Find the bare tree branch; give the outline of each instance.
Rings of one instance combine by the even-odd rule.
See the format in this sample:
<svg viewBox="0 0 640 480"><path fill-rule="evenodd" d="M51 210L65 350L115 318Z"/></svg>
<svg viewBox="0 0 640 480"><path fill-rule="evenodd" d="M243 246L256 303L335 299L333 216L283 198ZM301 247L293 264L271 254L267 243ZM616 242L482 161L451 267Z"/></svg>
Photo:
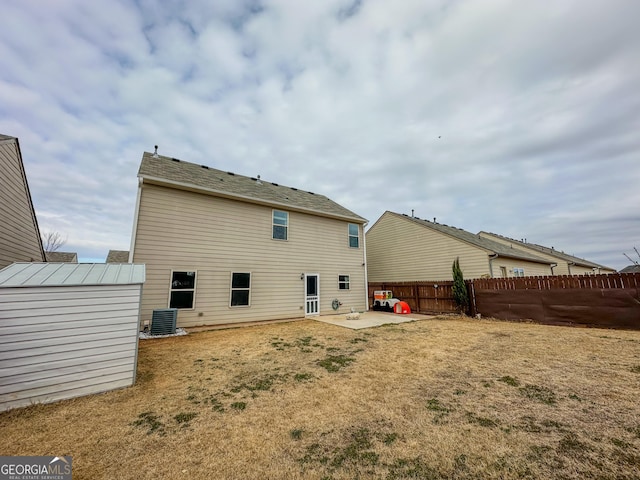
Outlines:
<svg viewBox="0 0 640 480"><path fill-rule="evenodd" d="M59 232L53 231L48 232L42 232L41 236L44 250L48 253L57 251L60 248L66 243L67 239L65 236L64 239Z"/></svg>

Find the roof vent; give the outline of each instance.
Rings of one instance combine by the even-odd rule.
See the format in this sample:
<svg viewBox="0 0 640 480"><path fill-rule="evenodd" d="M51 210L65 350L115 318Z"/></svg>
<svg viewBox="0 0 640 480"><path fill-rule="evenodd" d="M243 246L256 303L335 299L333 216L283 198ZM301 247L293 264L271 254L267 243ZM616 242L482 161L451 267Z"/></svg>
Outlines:
<svg viewBox="0 0 640 480"><path fill-rule="evenodd" d="M257 175L257 179L256 183L260 185L262 184L261 180L260 179L260 175Z"/></svg>
<svg viewBox="0 0 640 480"><path fill-rule="evenodd" d="M205 165L201 165L201 167L205 169L209 169L209 167Z"/></svg>
<svg viewBox="0 0 640 480"><path fill-rule="evenodd" d="M227 172L229 175L234 176L235 176L235 173L231 172Z"/></svg>
<svg viewBox="0 0 640 480"><path fill-rule="evenodd" d="M292 187L291 188L292 190L296 191L299 189Z"/></svg>
<svg viewBox="0 0 640 480"><path fill-rule="evenodd" d="M309 194L314 195L316 195L312 192L308 192Z"/></svg>
<svg viewBox="0 0 640 480"><path fill-rule="evenodd" d="M153 146L155 147L155 152L154 150L153 158L159 158L159 156L157 152L158 151L158 147L157 145Z"/></svg>
<svg viewBox="0 0 640 480"><path fill-rule="evenodd" d="M273 183L272 181L272 185L276 186L280 186L276 183Z"/></svg>
<svg viewBox="0 0 640 480"><path fill-rule="evenodd" d="M176 158L173 158L171 159L175 162L180 162L180 160Z"/></svg>

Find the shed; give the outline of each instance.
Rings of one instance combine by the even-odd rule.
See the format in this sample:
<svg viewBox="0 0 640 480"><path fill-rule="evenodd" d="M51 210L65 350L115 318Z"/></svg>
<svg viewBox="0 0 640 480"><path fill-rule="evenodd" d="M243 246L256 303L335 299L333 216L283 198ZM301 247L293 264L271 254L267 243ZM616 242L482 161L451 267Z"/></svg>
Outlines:
<svg viewBox="0 0 640 480"><path fill-rule="evenodd" d="M37 403L46 403L133 385L136 375L140 304L142 286L145 280L145 265L132 264L15 263L0 271L0 411Z"/></svg>

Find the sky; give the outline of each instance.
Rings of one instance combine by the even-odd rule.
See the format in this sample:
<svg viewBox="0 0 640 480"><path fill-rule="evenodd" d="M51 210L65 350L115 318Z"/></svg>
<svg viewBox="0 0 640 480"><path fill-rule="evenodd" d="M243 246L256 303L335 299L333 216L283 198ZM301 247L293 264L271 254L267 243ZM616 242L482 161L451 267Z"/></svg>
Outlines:
<svg viewBox="0 0 640 480"><path fill-rule="evenodd" d="M40 230L58 232L68 240L61 250L78 252L81 261L103 261L109 249L129 250L139 167L143 152L158 146L160 154L326 195L373 223L387 210L414 215L477 233L482 230L548 246L618 269L630 263L623 255L640 246L640 27L640 2L633 0L531 2L515 1L347 0L297 1L111 0L3 0L0 22L0 133L18 137Z"/></svg>

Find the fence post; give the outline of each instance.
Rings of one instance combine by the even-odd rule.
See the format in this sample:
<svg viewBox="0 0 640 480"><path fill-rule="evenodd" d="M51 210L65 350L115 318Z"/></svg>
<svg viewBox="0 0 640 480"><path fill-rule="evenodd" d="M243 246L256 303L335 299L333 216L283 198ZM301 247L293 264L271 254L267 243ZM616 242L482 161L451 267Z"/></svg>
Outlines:
<svg viewBox="0 0 640 480"><path fill-rule="evenodd" d="M474 317L477 315L476 301L475 296L475 291L474 284L473 280L468 280L467 283L467 290L469 301L469 307L470 315Z"/></svg>

